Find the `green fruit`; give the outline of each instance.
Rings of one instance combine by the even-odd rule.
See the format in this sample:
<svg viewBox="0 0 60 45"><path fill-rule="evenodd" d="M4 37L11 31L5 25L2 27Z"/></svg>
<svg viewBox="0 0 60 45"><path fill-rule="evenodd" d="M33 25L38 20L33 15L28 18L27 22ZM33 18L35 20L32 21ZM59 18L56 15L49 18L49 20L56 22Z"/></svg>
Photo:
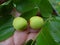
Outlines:
<svg viewBox="0 0 60 45"><path fill-rule="evenodd" d="M18 17L14 19L13 24L14 28L17 30L23 30L27 28L27 22L24 18L20 17Z"/></svg>
<svg viewBox="0 0 60 45"><path fill-rule="evenodd" d="M34 29L40 29L44 23L44 22L43 18L42 18L38 16L35 16L31 18L30 21L30 27Z"/></svg>

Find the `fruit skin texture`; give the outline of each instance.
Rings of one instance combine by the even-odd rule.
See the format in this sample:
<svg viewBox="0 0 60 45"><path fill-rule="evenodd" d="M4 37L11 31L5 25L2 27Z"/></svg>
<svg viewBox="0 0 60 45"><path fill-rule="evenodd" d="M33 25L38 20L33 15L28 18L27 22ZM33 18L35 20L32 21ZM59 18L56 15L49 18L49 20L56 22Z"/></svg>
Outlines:
<svg viewBox="0 0 60 45"><path fill-rule="evenodd" d="M44 22L43 18L42 18L38 16L33 16L35 17L31 17L30 22L30 27L33 29L39 29L43 26Z"/></svg>
<svg viewBox="0 0 60 45"><path fill-rule="evenodd" d="M20 17L16 17L13 21L13 25L16 30L23 30L27 28L27 22L24 18Z"/></svg>

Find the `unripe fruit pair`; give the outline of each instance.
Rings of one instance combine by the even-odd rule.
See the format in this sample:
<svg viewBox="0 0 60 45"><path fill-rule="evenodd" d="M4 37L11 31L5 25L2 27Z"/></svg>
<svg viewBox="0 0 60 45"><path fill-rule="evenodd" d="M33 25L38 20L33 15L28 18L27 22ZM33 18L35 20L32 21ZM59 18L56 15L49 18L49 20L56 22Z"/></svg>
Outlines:
<svg viewBox="0 0 60 45"><path fill-rule="evenodd" d="M25 19L21 17L18 17L14 19L13 24L13 25L16 30L22 30L26 29L28 24L26 20ZM35 16L31 18L30 21L30 27L33 29L40 29L41 27L44 23L43 18L42 18L38 16Z"/></svg>

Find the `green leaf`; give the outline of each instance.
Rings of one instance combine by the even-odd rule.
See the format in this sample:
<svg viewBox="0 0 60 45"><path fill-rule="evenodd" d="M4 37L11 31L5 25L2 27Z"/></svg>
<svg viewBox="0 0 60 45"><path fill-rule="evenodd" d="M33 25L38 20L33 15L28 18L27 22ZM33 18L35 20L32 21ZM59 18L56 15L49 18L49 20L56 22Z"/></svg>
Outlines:
<svg viewBox="0 0 60 45"><path fill-rule="evenodd" d="M57 43L60 44L60 17L54 17L53 19L49 21L49 27L50 25L49 29L52 36Z"/></svg>
<svg viewBox="0 0 60 45"><path fill-rule="evenodd" d="M11 15L7 15L3 16L4 15L0 16L0 41L6 40L8 38L13 35L14 31L14 29L12 25L13 17Z"/></svg>
<svg viewBox="0 0 60 45"><path fill-rule="evenodd" d="M38 11L38 10L39 9L36 8L32 9L32 10L22 14L21 17L22 17L29 21L29 20L32 16L36 16Z"/></svg>
<svg viewBox="0 0 60 45"><path fill-rule="evenodd" d="M8 38L13 35L14 31L14 29L12 25L13 18L12 15L10 15L11 10L12 12L13 6L12 0L8 0L8 1L1 4L0 7L0 41L2 41Z"/></svg>
<svg viewBox="0 0 60 45"><path fill-rule="evenodd" d="M12 0L8 0L8 1L1 4L0 7L0 15L5 15L10 14L13 8L13 5Z"/></svg>
<svg viewBox="0 0 60 45"><path fill-rule="evenodd" d="M29 11L35 8L35 6L36 8L38 3L39 5L40 0L14 0L12 1L16 4L16 8L19 12L24 13Z"/></svg>
<svg viewBox="0 0 60 45"><path fill-rule="evenodd" d="M24 13L28 12L34 9L34 8L38 8L43 17L50 17L52 13L53 10L51 5L48 0L43 0L45 1L41 0L13 0L14 4L15 5L16 4L15 8L16 6L16 8L19 12Z"/></svg>
<svg viewBox="0 0 60 45"><path fill-rule="evenodd" d="M53 10L51 5L50 4L48 0L43 0L45 1L41 0L39 6L40 12L43 17L50 17L52 13Z"/></svg>
<svg viewBox="0 0 60 45"><path fill-rule="evenodd" d="M48 19L45 24L42 28L38 35L36 39L36 45L60 45L60 17L53 17L52 19L52 17Z"/></svg>
<svg viewBox="0 0 60 45"><path fill-rule="evenodd" d="M60 15L60 0L49 0L50 4L51 4L55 11L58 15L59 17Z"/></svg>
<svg viewBox="0 0 60 45"><path fill-rule="evenodd" d="M34 4L32 0L16 0L18 1L14 1L16 5L16 9L20 12L22 13L27 12L33 9L35 5Z"/></svg>

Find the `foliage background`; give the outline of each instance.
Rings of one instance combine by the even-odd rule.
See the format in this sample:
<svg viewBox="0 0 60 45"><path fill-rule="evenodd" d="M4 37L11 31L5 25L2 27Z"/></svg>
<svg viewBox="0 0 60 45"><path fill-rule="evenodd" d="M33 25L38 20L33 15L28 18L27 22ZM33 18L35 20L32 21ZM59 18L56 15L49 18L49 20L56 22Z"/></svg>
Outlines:
<svg viewBox="0 0 60 45"><path fill-rule="evenodd" d="M45 23L43 27L42 27L40 32L38 34L36 38L36 40L32 41L34 40L31 40L24 45L30 45L28 44L33 45L60 45L60 0L8 0L8 1L1 4L0 5L0 41L6 40L8 38L12 35L13 35L15 30L14 29L12 25L12 22L14 18L11 13L12 9L15 8L16 8L16 9L20 14L21 12L21 17L25 18L28 22L29 20L32 16L33 16L37 15L38 11L41 15L40 16L45 20L44 24Z"/></svg>

